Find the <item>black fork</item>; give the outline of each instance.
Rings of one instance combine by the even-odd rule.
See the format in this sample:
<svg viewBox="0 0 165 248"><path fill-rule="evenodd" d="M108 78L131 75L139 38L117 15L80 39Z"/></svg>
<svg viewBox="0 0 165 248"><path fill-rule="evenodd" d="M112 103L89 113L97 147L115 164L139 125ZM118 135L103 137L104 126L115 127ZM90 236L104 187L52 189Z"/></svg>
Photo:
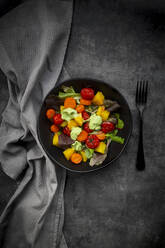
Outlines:
<svg viewBox="0 0 165 248"><path fill-rule="evenodd" d="M136 106L138 110L140 119L139 126L140 133L139 138L138 150L136 164L136 168L139 170L144 170L145 168L145 160L144 156L143 141L143 113L147 103L148 87L148 81L139 81L137 82L136 95Z"/></svg>

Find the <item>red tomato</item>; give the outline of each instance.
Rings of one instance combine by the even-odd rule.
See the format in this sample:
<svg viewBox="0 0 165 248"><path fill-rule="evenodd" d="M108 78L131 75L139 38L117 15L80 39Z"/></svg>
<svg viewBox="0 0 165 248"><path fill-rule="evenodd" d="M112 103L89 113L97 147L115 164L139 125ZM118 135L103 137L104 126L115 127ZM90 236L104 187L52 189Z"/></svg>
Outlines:
<svg viewBox="0 0 165 248"><path fill-rule="evenodd" d="M63 119L61 118L61 114L55 114L54 118L53 116L54 124L59 125L63 122Z"/></svg>
<svg viewBox="0 0 165 248"><path fill-rule="evenodd" d="M82 114L83 119L86 120L90 118L90 115L85 111L83 111Z"/></svg>
<svg viewBox="0 0 165 248"><path fill-rule="evenodd" d="M70 136L70 130L66 125L63 129L63 133L68 136Z"/></svg>
<svg viewBox="0 0 165 248"><path fill-rule="evenodd" d="M84 130L89 133L93 131L89 128L89 122L86 122L83 127Z"/></svg>
<svg viewBox="0 0 165 248"><path fill-rule="evenodd" d="M80 93L83 99L90 100L92 100L94 96L94 90L91 88L83 88Z"/></svg>
<svg viewBox="0 0 165 248"><path fill-rule="evenodd" d="M91 135L89 135L86 141L86 146L91 149L93 149L97 147L98 147L98 146L100 142L97 136L93 134Z"/></svg>
<svg viewBox="0 0 165 248"><path fill-rule="evenodd" d="M101 130L105 133L112 132L115 128L115 127L114 123L106 121L107 122L103 122L102 125L102 129Z"/></svg>

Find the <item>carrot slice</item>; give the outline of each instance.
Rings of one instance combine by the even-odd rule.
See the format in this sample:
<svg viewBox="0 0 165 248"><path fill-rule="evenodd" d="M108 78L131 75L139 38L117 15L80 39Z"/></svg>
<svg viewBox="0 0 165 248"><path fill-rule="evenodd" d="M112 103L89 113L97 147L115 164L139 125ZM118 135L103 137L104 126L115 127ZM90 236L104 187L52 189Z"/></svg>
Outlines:
<svg viewBox="0 0 165 248"><path fill-rule="evenodd" d="M88 135L88 133L84 130L83 129L79 135L78 134L77 140L80 142L85 141L87 139Z"/></svg>
<svg viewBox="0 0 165 248"><path fill-rule="evenodd" d="M51 124L50 130L54 133L58 132L59 130L58 126L57 126L53 124L52 126Z"/></svg>
<svg viewBox="0 0 165 248"><path fill-rule="evenodd" d="M80 100L80 104L84 105L88 105L86 106L91 105L92 100L91 102L91 100L87 100L82 98Z"/></svg>
<svg viewBox="0 0 165 248"><path fill-rule="evenodd" d="M105 137L105 133L101 132L95 135L97 136L99 140L104 140L106 136Z"/></svg>
<svg viewBox="0 0 165 248"><path fill-rule="evenodd" d="M70 97L69 97L65 99L64 103L64 107L67 108L74 108L72 109L76 108L76 100L74 98Z"/></svg>
<svg viewBox="0 0 165 248"><path fill-rule="evenodd" d="M46 115L48 119L52 119L53 118L55 114L55 110L53 109L49 109L46 111Z"/></svg>
<svg viewBox="0 0 165 248"><path fill-rule="evenodd" d="M85 109L84 105L80 104L81 105L77 105L76 109L78 113L82 113Z"/></svg>
<svg viewBox="0 0 165 248"><path fill-rule="evenodd" d="M71 161L76 164L79 164L82 160L82 156L78 153L73 153L71 157Z"/></svg>

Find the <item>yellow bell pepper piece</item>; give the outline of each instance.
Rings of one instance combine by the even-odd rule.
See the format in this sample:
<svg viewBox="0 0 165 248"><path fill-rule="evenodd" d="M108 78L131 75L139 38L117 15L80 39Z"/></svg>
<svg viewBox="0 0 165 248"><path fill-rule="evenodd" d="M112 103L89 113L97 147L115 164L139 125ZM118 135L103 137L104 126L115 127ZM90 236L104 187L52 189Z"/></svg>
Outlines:
<svg viewBox="0 0 165 248"><path fill-rule="evenodd" d="M67 159L68 161L74 152L74 148L69 148L65 150L64 149L63 153L66 159Z"/></svg>
<svg viewBox="0 0 165 248"><path fill-rule="evenodd" d="M70 120L68 123L68 128L71 130L73 127L77 127L78 125L76 121L74 120Z"/></svg>
<svg viewBox="0 0 165 248"><path fill-rule="evenodd" d="M55 133L53 137L53 144L54 146L58 146L58 133Z"/></svg>
<svg viewBox="0 0 165 248"><path fill-rule="evenodd" d="M105 108L104 106L99 106L96 114L100 116L101 116L102 112L106 109Z"/></svg>
<svg viewBox="0 0 165 248"><path fill-rule="evenodd" d="M100 153L103 154L105 153L106 148L106 144L104 142L100 142L99 146L95 148L95 151Z"/></svg>
<svg viewBox="0 0 165 248"><path fill-rule="evenodd" d="M110 112L106 110L104 110L101 114L102 120L105 121L109 118Z"/></svg>
<svg viewBox="0 0 165 248"><path fill-rule="evenodd" d="M80 151L80 152L82 156L83 162L86 162L87 161L87 157L84 151Z"/></svg>
<svg viewBox="0 0 165 248"><path fill-rule="evenodd" d="M60 111L62 111L65 107L62 105L60 105Z"/></svg>
<svg viewBox="0 0 165 248"><path fill-rule="evenodd" d="M74 119L78 125L78 126L82 126L83 124L83 120L81 112L79 115L74 118Z"/></svg>
<svg viewBox="0 0 165 248"><path fill-rule="evenodd" d="M68 122L67 121L63 121L61 125L59 126L63 127L67 126Z"/></svg>
<svg viewBox="0 0 165 248"><path fill-rule="evenodd" d="M104 101L104 96L102 92L98 91L94 97L92 101L94 103L92 104L99 105L103 105Z"/></svg>

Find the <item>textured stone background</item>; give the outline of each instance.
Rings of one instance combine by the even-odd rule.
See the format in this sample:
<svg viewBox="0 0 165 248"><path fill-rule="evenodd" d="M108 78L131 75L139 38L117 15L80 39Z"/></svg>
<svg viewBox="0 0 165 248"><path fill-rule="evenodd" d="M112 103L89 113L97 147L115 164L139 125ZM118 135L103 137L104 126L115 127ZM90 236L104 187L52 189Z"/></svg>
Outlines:
<svg viewBox="0 0 165 248"><path fill-rule="evenodd" d="M68 77L89 77L101 79L113 85L123 93L129 103L133 116L133 133L130 141L123 155L109 167L91 174L74 174L68 173L65 195L65 221L64 230L69 248L133 248L165 248L165 172L164 168L165 158L164 152L165 142L164 122L165 118L165 85L164 81L165 75L165 7L163 1L151 1L133 0L76 0L71 37L65 63L66 75L62 75L61 79ZM138 117L134 101L136 83L137 79L147 79L150 83L150 88L148 104L144 117L144 142L146 162L146 170L142 172L136 171L135 164L137 149L138 127ZM8 179L1 171L0 180L0 210L2 210L16 187L16 183ZM6 82L2 73L0 79L0 112L4 109L8 98Z"/></svg>

